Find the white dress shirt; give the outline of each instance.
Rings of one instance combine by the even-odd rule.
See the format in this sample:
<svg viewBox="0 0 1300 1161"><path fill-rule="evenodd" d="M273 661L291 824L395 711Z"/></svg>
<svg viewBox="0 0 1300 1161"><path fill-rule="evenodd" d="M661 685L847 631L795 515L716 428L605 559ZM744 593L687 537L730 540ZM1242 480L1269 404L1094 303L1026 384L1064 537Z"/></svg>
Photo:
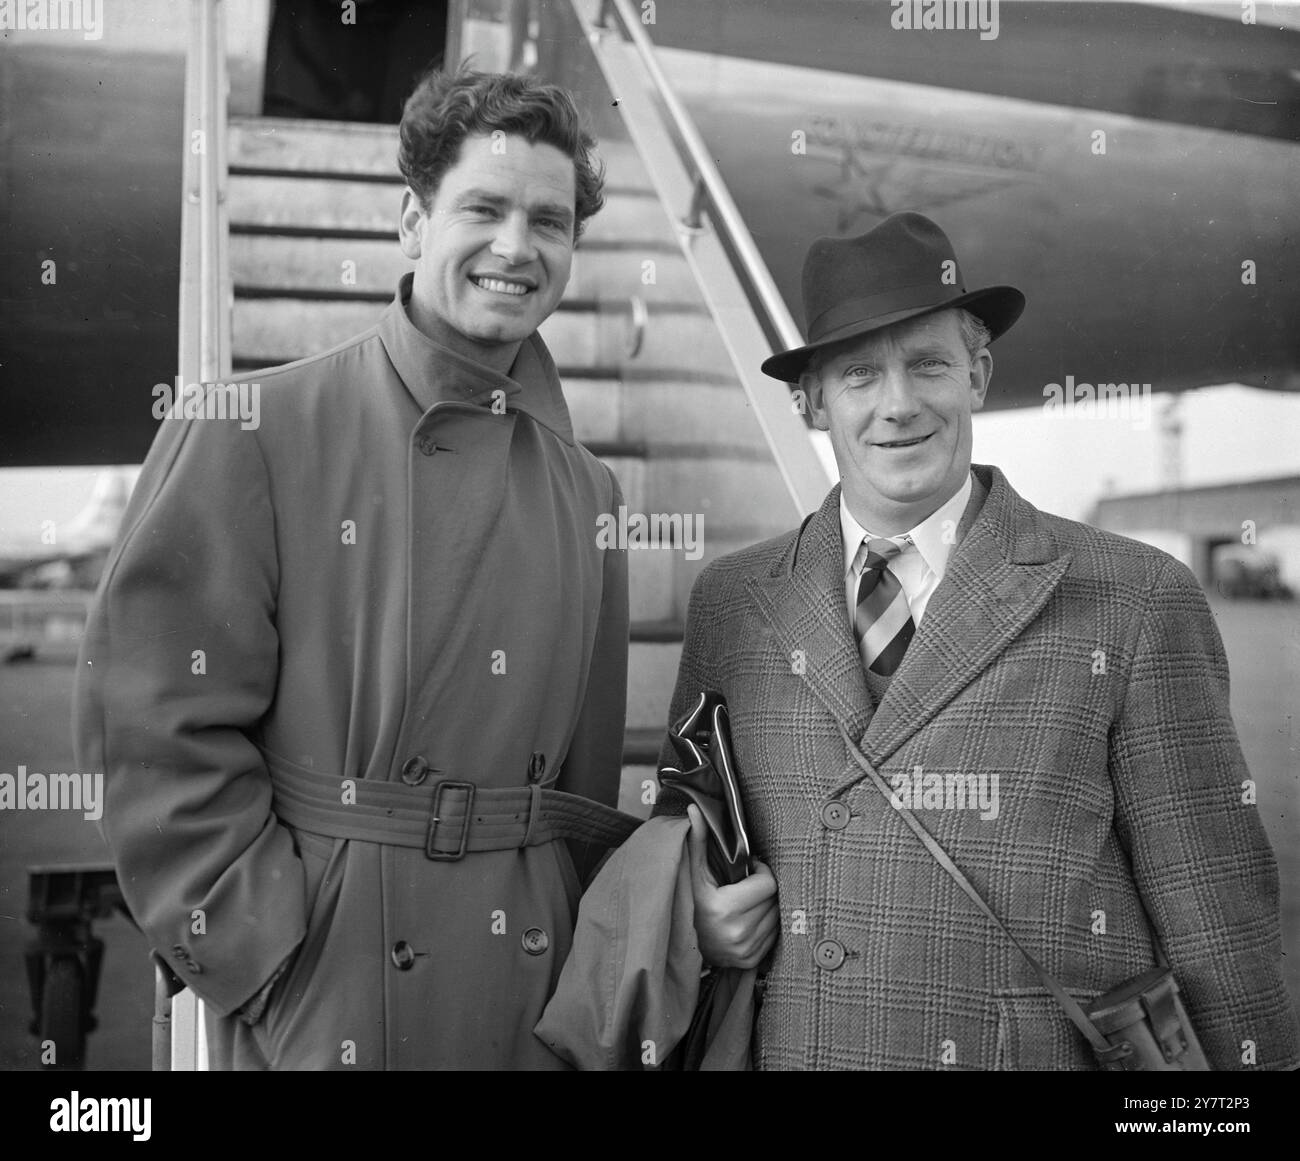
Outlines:
<svg viewBox="0 0 1300 1161"><path fill-rule="evenodd" d="M899 582L908 603L913 622L919 626L929 599L943 578L955 538L956 530L971 495L972 480L969 472L963 485L955 495L927 518L906 533L912 542L887 565ZM845 596L850 625L853 624L861 568L854 565L863 539L884 538L884 534L864 529L849 512L842 490L840 504L840 515L845 558Z"/></svg>

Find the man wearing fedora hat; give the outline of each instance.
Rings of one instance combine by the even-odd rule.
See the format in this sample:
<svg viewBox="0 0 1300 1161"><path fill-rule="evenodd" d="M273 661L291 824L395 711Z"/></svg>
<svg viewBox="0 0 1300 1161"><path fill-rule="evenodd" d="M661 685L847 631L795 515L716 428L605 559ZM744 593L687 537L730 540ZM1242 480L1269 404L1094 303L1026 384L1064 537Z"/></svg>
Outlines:
<svg viewBox="0 0 1300 1161"><path fill-rule="evenodd" d="M1022 314L1024 295L1006 285L966 292L951 244L934 221L901 212L860 237L815 241L802 274L809 342L765 361L762 370L805 391L816 426L829 432L842 480L800 529L713 562L696 581L670 722L709 688L725 695L752 842L763 861L744 883L719 888L706 868L700 819L691 820L694 919L704 960L719 966L768 968L752 1053L757 1068L1068 1069L1096 1067L1088 1042L1004 931L982 913L908 824L920 823L999 919L1073 999L1084 1005L1167 957L1212 1068L1291 1068L1300 1060L1295 1015L1281 976L1277 874L1229 713L1226 656L1203 594L1188 569L1157 549L1039 511L1016 494L999 468L972 464L972 413L983 406L994 362L988 348ZM683 813L684 802L666 791L656 813Z"/></svg>

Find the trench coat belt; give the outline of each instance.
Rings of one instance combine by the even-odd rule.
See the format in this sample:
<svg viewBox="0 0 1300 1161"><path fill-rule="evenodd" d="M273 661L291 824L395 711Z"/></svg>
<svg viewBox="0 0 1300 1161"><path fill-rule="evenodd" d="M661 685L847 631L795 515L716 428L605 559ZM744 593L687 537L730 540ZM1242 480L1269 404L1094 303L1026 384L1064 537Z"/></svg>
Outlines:
<svg viewBox="0 0 1300 1161"><path fill-rule="evenodd" d="M501 789L479 787L469 782L445 778L425 787L359 777L350 780L302 768L262 749L271 775L274 811L281 820L295 828L330 837L424 849L429 859L455 860L470 852L504 850L568 839L618 847L642 821L591 799L535 785Z"/></svg>

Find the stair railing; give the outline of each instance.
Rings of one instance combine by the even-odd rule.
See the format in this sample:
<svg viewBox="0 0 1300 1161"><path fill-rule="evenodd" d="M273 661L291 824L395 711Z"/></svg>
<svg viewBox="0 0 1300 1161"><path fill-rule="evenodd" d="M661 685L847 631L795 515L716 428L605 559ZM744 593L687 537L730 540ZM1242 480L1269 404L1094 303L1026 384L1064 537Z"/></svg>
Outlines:
<svg viewBox="0 0 1300 1161"><path fill-rule="evenodd" d="M185 122L179 307L178 368L180 385L213 383L229 376L231 296L227 251L226 164L228 78L225 45L225 15L223 0L191 0L190 29L185 81ZM202 1001L187 988L173 992L177 981L161 967L156 971L153 1069L187 1071L207 1069L207 1048Z"/></svg>
<svg viewBox="0 0 1300 1161"><path fill-rule="evenodd" d="M699 285L799 516L818 509L832 481L825 458L817 452L798 397L757 369L765 354L800 346L804 341L694 121L672 88L657 59L655 47L628 0L571 0L632 140L676 229L679 243Z"/></svg>
<svg viewBox="0 0 1300 1161"><path fill-rule="evenodd" d="M190 37L186 64L183 199L181 222L181 276L179 310L179 371L185 383L213 383L229 375L231 295L227 253L226 162L227 134L226 111L229 86L225 45L225 13L223 0L191 0Z"/></svg>

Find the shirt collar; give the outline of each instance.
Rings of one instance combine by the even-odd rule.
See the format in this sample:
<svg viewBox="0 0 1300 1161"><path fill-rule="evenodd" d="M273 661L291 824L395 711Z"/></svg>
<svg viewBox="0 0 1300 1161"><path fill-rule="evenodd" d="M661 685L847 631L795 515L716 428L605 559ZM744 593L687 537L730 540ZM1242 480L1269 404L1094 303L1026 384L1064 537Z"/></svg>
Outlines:
<svg viewBox="0 0 1300 1161"><path fill-rule="evenodd" d="M919 553L926 566L942 581L955 539L955 532L971 496L972 480L969 471L962 486L955 495L928 517L906 533ZM840 503L840 515L845 561L845 577L849 575L864 537L875 538L877 534L866 529L858 523L849 510L841 488Z"/></svg>
<svg viewBox="0 0 1300 1161"><path fill-rule="evenodd" d="M535 332L522 342L508 374L501 374L434 341L412 324L408 311L414 275L408 271L400 280L394 301L388 306L379 324L379 334L392 365L423 412L440 402L457 401L491 407L498 391L504 393L507 410L526 413L572 446L574 440L572 426L556 368L540 335Z"/></svg>

